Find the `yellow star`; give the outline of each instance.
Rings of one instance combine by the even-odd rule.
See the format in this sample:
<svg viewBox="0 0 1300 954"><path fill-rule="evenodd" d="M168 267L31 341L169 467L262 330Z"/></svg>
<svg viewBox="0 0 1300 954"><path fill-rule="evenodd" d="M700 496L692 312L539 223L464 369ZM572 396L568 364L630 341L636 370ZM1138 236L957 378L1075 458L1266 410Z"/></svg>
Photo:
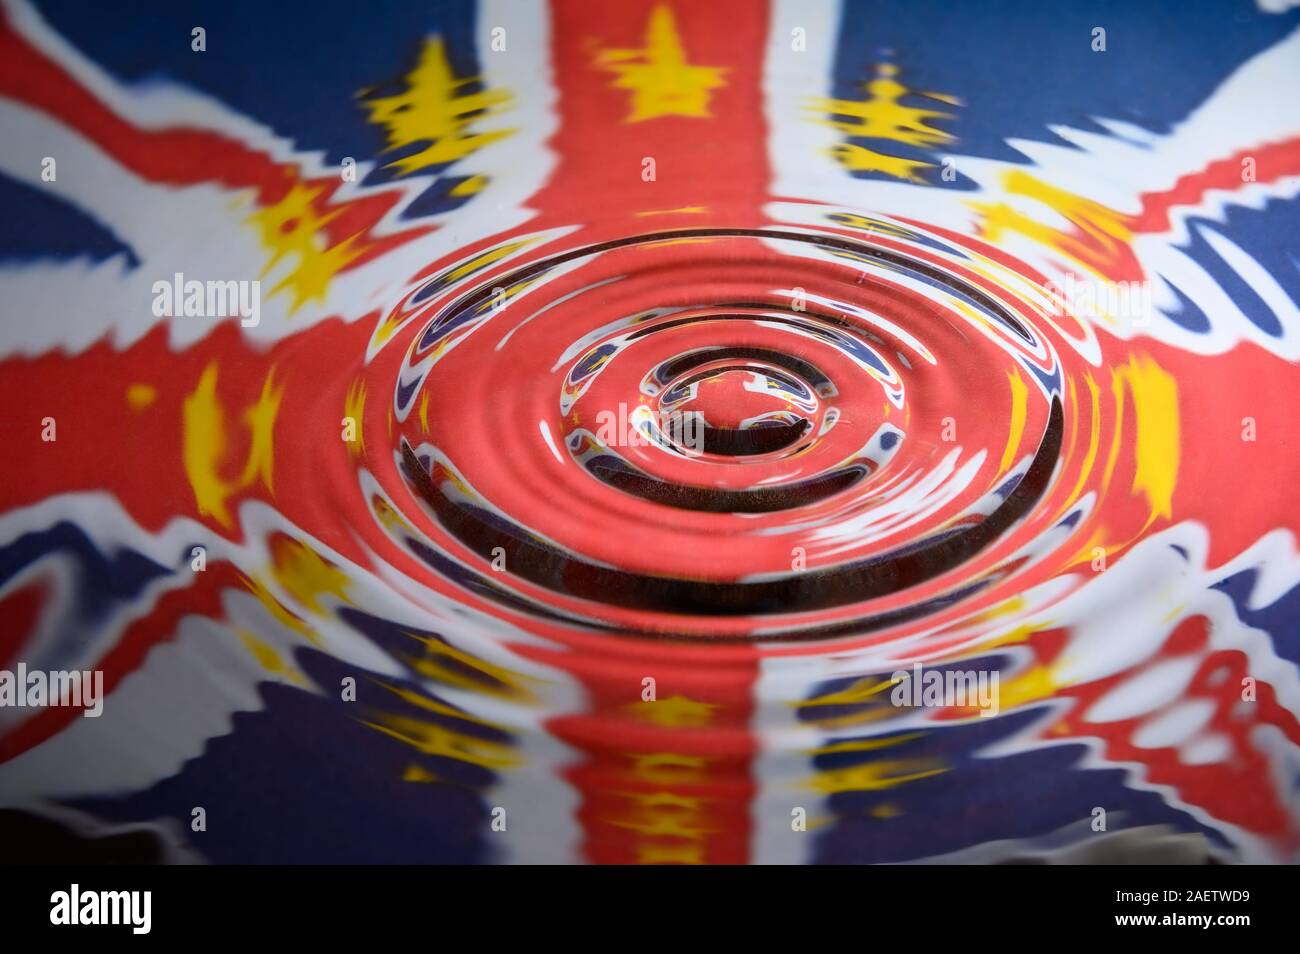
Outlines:
<svg viewBox="0 0 1300 954"><path fill-rule="evenodd" d="M637 702L629 704L626 708L635 717L668 728L699 728L712 722L712 713L718 706L691 700L681 696L674 696L651 702Z"/></svg>
<svg viewBox="0 0 1300 954"><path fill-rule="evenodd" d="M357 236L353 236L326 248L325 225L338 215L337 209L321 215L316 212L314 202L323 189L296 182L283 199L256 212L247 220L258 230L262 243L272 253L261 275L266 276L283 260L290 259L294 262L286 276L269 293L274 294L286 288L293 290L291 313L309 301L325 301L330 280L365 249L358 247Z"/></svg>
<svg viewBox="0 0 1300 954"><path fill-rule="evenodd" d="M637 844L638 864L689 864L696 865L704 863L703 845L688 842L681 844L671 844L667 845L642 842Z"/></svg>
<svg viewBox="0 0 1300 954"><path fill-rule="evenodd" d="M692 756L680 753L658 752L654 753L628 753L632 766L632 777L651 784L662 785L684 784L702 781L711 759L703 756Z"/></svg>
<svg viewBox="0 0 1300 954"><path fill-rule="evenodd" d="M878 66L876 78L864 85L868 97L862 101L821 98L813 102L810 108L819 115L815 121L832 127L852 138L892 141L919 148L929 148L954 142L953 135L929 125L931 120L952 118L952 113L901 104L903 96L916 95L946 103L958 104L952 97L935 93L918 93L896 80L898 69L889 63ZM834 147L831 152L849 170L882 173L912 182L924 182L917 171L935 164L887 154L846 141Z"/></svg>
<svg viewBox="0 0 1300 954"><path fill-rule="evenodd" d="M631 123L672 115L696 118L709 118L710 91L725 85L723 78L726 68L690 65L688 61L671 9L662 3L653 9L648 20L643 49L615 49L601 52L595 64L618 75L612 87L633 91L632 110L625 122Z"/></svg>
<svg viewBox="0 0 1300 954"><path fill-rule="evenodd" d="M512 135L514 129L468 132L470 124L498 114L511 106L512 96L505 90L485 89L467 93L467 88L480 85L479 77L458 78L452 68L441 37L426 38L417 66L404 78L408 89L396 95L363 100L362 105L369 113L370 121L385 128L390 152L421 143L427 144L414 153L390 164L404 174L430 167L442 166L463 158L490 143ZM476 191L478 185L466 187Z"/></svg>

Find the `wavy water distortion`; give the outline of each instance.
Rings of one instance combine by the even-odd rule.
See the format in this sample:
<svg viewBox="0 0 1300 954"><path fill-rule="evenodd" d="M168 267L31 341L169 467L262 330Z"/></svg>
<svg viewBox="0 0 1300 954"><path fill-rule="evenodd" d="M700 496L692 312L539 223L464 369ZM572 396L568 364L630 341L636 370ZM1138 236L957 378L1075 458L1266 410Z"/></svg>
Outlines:
<svg viewBox="0 0 1300 954"><path fill-rule="evenodd" d="M113 850L148 861L746 863L1111 861L1294 862L1300 851L1300 570L1294 398L1300 385L1300 121L1285 94L1300 75L1300 12L1201 8L1171 18L1125 8L1112 16L1152 59L1098 55L1062 15L1022 9L999 25L978 12L909 4L869 18L853 4L489 3L328 9L290 45L276 10L240 10L247 49L171 57L164 21L121 32L93 6L6 3L0 26L0 282L0 393L8 455L0 490L0 823L15 851L95 858ZM27 674L99 673L101 696L35 697ZM1173 74L1187 78L1134 108L1136 91ZM232 35L234 14L213 12L210 36Z"/></svg>
<svg viewBox="0 0 1300 954"><path fill-rule="evenodd" d="M398 418L419 400L449 411L398 437L404 474L441 529L475 556L483 586L495 551L503 557L501 581L515 579L588 604L581 612L599 620L603 607L702 617L794 614L857 605L902 591L954 570L1014 526L1042 496L1056 464L1064 431L1053 355L1008 308L953 273L887 248L833 236L774 231L710 229L655 234L566 252L517 269L439 309L420 335L394 390ZM1037 375L1045 411L1033 416L1042 436L1017 453L1023 434L1002 435L1003 462L977 487L944 488L956 476L936 413L958 404L946 390L963 381L977 394L975 381L946 374L947 364L964 365L998 385L1019 366L1013 341L1025 347L1025 373ZM594 522L607 513L636 527L659 522L682 540L707 527L708 542L674 554L684 564L676 574L636 572L565 547L558 535L520 522L519 516L544 513L539 496L584 502ZM968 506L867 546L864 538L824 566L791 568L792 559L897 498L909 483ZM567 452L526 487L511 479L496 492L472 474L475 436L518 454L530 443L541 460L552 425ZM475 368L487 383L530 366L512 389L512 421L493 416L490 396L480 391L467 402L458 365ZM702 562L729 546L751 560L741 579L700 579ZM659 423L675 416L677 432L699 431L694 449ZM590 478L649 503L611 499ZM812 288L779 286L786 271ZM712 302L721 274L731 298ZM439 383L462 391L459 407ZM949 466L934 477L940 453Z"/></svg>

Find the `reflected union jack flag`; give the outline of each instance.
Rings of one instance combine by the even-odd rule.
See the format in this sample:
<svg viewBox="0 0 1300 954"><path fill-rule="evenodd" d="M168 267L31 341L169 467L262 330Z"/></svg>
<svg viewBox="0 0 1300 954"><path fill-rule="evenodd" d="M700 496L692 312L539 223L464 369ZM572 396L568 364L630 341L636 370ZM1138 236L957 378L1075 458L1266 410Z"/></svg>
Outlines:
<svg viewBox="0 0 1300 954"><path fill-rule="evenodd" d="M1300 417L1300 7L1281 1L1190 4L595 0L170 4L128 13L109 4L4 0L0 18L0 839L15 856L160 862L778 864L1182 861L1286 864L1300 859Z"/></svg>

